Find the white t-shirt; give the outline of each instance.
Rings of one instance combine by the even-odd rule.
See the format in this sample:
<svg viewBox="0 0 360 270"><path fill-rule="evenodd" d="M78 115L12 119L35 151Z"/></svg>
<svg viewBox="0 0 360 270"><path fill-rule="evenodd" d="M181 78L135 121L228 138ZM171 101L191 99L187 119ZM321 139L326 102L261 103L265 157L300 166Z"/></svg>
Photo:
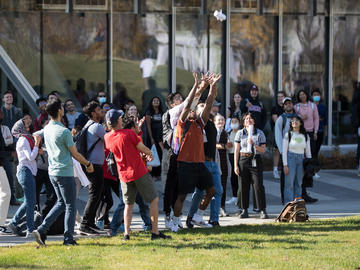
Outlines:
<svg viewBox="0 0 360 270"><path fill-rule="evenodd" d="M306 153L306 158L311 158L310 138L308 136L307 140L306 140L304 135L298 132L292 132L291 130L291 139L289 143L289 140L288 133L285 134L283 141L283 154L282 152L283 158L283 162L284 166L289 164L288 163L287 156L288 151L297 154L302 154Z"/></svg>
<svg viewBox="0 0 360 270"><path fill-rule="evenodd" d="M154 60L150 58L145 58L147 59L142 60L140 64L140 68L142 69L142 77L145 78L151 77L152 72L154 65Z"/></svg>

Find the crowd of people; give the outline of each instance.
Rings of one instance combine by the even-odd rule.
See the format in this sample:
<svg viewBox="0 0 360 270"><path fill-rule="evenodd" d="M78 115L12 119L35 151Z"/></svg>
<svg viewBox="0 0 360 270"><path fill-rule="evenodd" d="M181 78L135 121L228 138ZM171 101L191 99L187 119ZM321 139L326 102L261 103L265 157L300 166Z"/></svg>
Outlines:
<svg viewBox="0 0 360 270"><path fill-rule="evenodd" d="M41 113L33 120L29 114L22 115L21 111L13 105L13 94L7 91L3 96L3 105L0 112L1 125L0 152L0 234L14 234L33 239L40 245L44 245L48 234L64 234L64 245L77 245L74 235L75 227L80 234L89 235L107 234L113 237L123 231L123 241L129 240L134 203L138 203L144 230L151 230L151 240L172 238L158 230L159 200L155 182L160 180L164 189L163 206L166 228L175 233L184 228L181 215L187 211L186 227L220 227L219 218L229 216L225 205L237 204L239 218L247 218L251 192L254 211L258 212L261 219L267 218L262 156L266 150L267 139L264 130L267 121L265 108L259 97L259 88L253 84L247 94L236 92L224 117L219 112L221 103L217 101L217 83L222 76L208 72L200 75L193 73L194 85L185 99L179 92L170 93L166 101L167 111L163 111L160 97L152 97L141 119L136 104L130 100L115 102L119 107L109 102L106 93L102 91L84 106L82 112L77 112L72 99L61 101L59 93L55 91L35 101ZM321 102L321 91L316 88L309 94L302 88L294 100L283 92L277 92L277 103L271 111L271 128L274 134L274 178L280 179L281 200L283 204L300 197L310 204L318 200L310 197L303 182L304 175L303 158L316 158L327 129L327 110ZM82 218L76 209L76 200L82 187L88 187L89 195ZM23 190L24 202L17 201L12 169L15 159L17 164L16 177ZM5 225L9 204L20 205L9 224ZM109 212L113 205L113 193L121 199L111 218ZM192 194L190 210L182 209L187 194ZM226 188L229 179L232 191L231 198L226 200ZM41 205L40 194L43 190L46 194L46 201ZM204 220L204 212L209 207L210 219Z"/></svg>

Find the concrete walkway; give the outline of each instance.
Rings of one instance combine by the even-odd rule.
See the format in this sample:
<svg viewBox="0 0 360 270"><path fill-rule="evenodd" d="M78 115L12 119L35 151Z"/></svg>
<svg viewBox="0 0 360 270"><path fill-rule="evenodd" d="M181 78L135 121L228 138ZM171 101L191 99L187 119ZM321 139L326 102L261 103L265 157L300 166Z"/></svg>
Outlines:
<svg viewBox="0 0 360 270"><path fill-rule="evenodd" d="M355 170L322 170L319 174L321 178L314 180L314 187L307 190L311 196L320 199L316 204L306 204L310 219L329 218L360 215L360 178ZM267 210L270 218L266 220L259 220L258 214L251 212L252 204L250 204L250 218L246 219L240 219L236 216L237 208L235 205L227 205L226 209L230 216L220 218L220 222L221 226L230 226L242 224L251 224L272 223L283 207L281 204L280 195L279 180L273 179L272 172L264 172L264 182L266 194ZM4 236L0 235L0 246L6 246L20 244L31 241L23 237L11 236ZM87 189L81 189L77 207L81 214L84 209L88 197L88 193ZM142 230L142 222L137 208L135 205L132 230ZM184 212L183 223L185 225L186 214L190 206L192 196L188 195L183 208ZM162 201L163 195L163 188L161 182L156 182L159 191L160 197L159 209L162 210L163 205ZM16 211L17 207L11 205L8 216L8 222ZM49 236L48 241L62 241L63 236ZM160 213L159 222L159 228L164 230L164 216ZM114 205L111 211L110 217L119 201L115 195L113 195L114 201ZM231 186L228 182L227 191L228 200L231 196ZM207 210L207 216L210 211Z"/></svg>

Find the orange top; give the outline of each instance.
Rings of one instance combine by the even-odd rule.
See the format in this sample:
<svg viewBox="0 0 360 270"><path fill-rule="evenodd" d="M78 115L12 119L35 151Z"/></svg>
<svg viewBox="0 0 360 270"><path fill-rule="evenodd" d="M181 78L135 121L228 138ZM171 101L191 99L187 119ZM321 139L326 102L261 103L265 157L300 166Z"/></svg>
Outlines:
<svg viewBox="0 0 360 270"><path fill-rule="evenodd" d="M201 118L198 120L186 120L191 122L189 129L185 135L179 153L177 161L199 163L204 163L205 159L204 150L204 143L203 132L204 124ZM183 122L179 119L177 124L176 131L176 135L179 139L180 142L184 131L185 127L185 122Z"/></svg>

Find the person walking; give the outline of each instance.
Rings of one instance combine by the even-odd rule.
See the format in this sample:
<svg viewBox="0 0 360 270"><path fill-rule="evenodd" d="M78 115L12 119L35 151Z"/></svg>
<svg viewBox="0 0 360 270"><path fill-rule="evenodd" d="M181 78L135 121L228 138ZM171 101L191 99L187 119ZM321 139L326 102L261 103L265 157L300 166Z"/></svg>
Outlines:
<svg viewBox="0 0 360 270"><path fill-rule="evenodd" d="M93 165L94 171L90 173L86 173L88 179L90 183L89 186L89 198L87 202L79 229L80 233L87 235L97 234L102 231L95 225L96 210L97 211L103 193L104 183L104 173L102 167L105 159L104 144L104 136L106 132L104 128L100 123L104 116L103 110L100 107L98 102L92 101L84 107L84 113L89 117L89 121L86 123L84 128L87 128L87 152L85 156Z"/></svg>
<svg viewBox="0 0 360 270"><path fill-rule="evenodd" d="M36 184L35 177L37 173L37 167L36 158L38 154L43 152L39 148L41 137L37 135L32 136L30 132L30 127L32 120L29 115L26 115L14 124L12 131L13 136L18 139L16 146L16 150L19 162L17 169L17 178L24 192L24 202L18 209L8 226L11 231L19 236L24 236L19 227L18 226L24 215L26 215L26 222L27 230L26 237L32 237L35 228L34 223L34 215L36 200Z"/></svg>
<svg viewBox="0 0 360 270"><path fill-rule="evenodd" d="M291 202L296 198L301 197L302 193L301 186L304 173L303 162L305 152L307 158L311 158L310 139L309 135L306 132L303 121L300 116L296 116L291 119L291 124L289 132L286 133L283 140L283 146L282 157L285 177L284 196L285 203Z"/></svg>
<svg viewBox="0 0 360 270"><path fill-rule="evenodd" d="M37 230L34 230L35 241L44 247L47 233L51 225L56 221L57 217L65 211L64 228L64 240L63 245L77 245L77 242L73 239L76 213L76 189L74 175L73 162L71 156L75 158L79 162L86 167L86 171L90 173L94 171L92 163L84 158L77 150L74 144L70 130L65 127L60 121L64 115L64 109L60 99L55 98L48 102L46 109L51 118L50 122L44 127L44 137L46 148L48 153L49 167L49 172L50 180L55 190L57 197L57 201L55 205L50 211Z"/></svg>
<svg viewBox="0 0 360 270"><path fill-rule="evenodd" d="M263 183L263 176L262 159L260 154L264 153L266 149L266 139L264 134L261 130L256 128L254 116L250 113L245 113L242 118L244 128L238 131L235 138L234 165L234 170L237 175L240 176L239 183L240 188L239 191L240 195L238 204L239 208L243 209L238 218L247 218L249 217L248 213L250 189L251 182L253 184L256 203L260 211L260 218L264 219L268 218L266 211L265 189Z"/></svg>

